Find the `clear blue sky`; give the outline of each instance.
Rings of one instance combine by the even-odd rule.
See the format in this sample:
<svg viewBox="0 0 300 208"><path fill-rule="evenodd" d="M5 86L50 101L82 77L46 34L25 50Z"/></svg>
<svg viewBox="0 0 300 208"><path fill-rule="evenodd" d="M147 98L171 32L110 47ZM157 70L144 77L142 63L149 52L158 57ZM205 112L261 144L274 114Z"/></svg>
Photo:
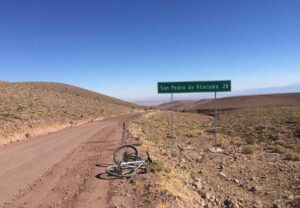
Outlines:
<svg viewBox="0 0 300 208"><path fill-rule="evenodd" d="M275 0L244 1L216 0L100 0L45 0L41 1L21 0L0 0L0 80L13 81L52 81L72 84L128 100L145 100L157 96L156 81L171 81L231 79L234 90L285 85L300 81L300 0L279 1Z"/></svg>

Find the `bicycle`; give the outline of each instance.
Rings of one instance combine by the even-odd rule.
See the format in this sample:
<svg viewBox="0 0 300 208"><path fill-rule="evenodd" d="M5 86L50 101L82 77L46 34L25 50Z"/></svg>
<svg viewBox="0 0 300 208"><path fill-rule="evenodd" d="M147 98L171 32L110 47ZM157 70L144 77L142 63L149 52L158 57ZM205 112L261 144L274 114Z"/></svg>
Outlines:
<svg viewBox="0 0 300 208"><path fill-rule="evenodd" d="M115 150L113 154L113 159L115 163L115 164L108 166L106 170L109 175L112 175L118 177L129 177L135 175L138 169L139 169L143 166L147 166L148 164L152 162L152 161L148 152L146 152L147 154L147 159L145 160L141 159L138 155L138 151L137 151L136 147L135 147L131 145L124 145Z"/></svg>

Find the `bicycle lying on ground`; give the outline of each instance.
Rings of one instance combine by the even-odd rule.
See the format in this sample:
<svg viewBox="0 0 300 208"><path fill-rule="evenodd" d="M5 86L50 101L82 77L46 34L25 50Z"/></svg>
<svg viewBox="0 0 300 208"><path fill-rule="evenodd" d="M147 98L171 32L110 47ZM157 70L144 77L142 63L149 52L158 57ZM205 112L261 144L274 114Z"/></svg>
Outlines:
<svg viewBox="0 0 300 208"><path fill-rule="evenodd" d="M113 154L113 159L115 163L115 164L108 166L106 170L109 175L111 175L119 177L127 177L132 176L136 173L138 169L142 167L146 167L148 164L152 162L152 161L148 152L147 153L147 159L145 160L141 159L138 155L138 152L136 148L132 145L124 145L115 150Z"/></svg>

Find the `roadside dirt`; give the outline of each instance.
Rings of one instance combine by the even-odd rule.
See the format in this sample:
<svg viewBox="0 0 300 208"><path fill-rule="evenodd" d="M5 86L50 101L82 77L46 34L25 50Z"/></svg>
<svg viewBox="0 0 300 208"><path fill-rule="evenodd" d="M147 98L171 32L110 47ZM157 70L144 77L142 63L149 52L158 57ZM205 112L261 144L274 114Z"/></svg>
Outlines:
<svg viewBox="0 0 300 208"><path fill-rule="evenodd" d="M105 177L105 169L107 165L112 162L112 153L115 148L121 144L123 128L124 123L140 114L135 113L111 119L96 122L73 128L68 128L58 132L23 141L9 145L0 147L0 207L100 207L104 208L110 206L110 199L109 192L112 181L110 177Z"/></svg>
<svg viewBox="0 0 300 208"><path fill-rule="evenodd" d="M212 118L208 116L189 113L175 113L176 123L176 138L171 138L170 116L168 112L153 111L133 120L128 127L130 143L138 144L141 152L148 150L161 168L153 173L145 174L137 174L134 179L119 181L117 185L113 186L114 191L112 195L113 201L127 197L133 197L134 206L125 206L118 203L114 206L119 208L129 207L152 207L161 208L202 207L213 208L217 207L232 208L246 208L250 207L263 208L285 208L300 207L300 163L297 159L287 158L284 153L280 154L271 150L264 144L258 142L252 146L256 148L252 154L245 152L244 148L249 146L243 138L233 137L223 134L218 134L219 138L218 145L224 149L224 153L213 153L207 150L213 145L213 135L211 131ZM260 116L256 115L257 123L259 123L261 118L266 121L262 110ZM285 119L284 115L278 118ZM276 124L275 119L272 120Z"/></svg>

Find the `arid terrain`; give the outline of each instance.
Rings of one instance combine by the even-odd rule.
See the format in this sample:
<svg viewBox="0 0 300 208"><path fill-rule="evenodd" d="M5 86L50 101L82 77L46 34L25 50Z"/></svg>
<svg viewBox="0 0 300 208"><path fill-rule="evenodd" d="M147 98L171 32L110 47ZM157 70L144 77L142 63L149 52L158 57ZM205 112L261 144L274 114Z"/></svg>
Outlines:
<svg viewBox="0 0 300 208"><path fill-rule="evenodd" d="M218 145L224 149L225 153L213 153L207 150L213 145L212 117L193 113L175 113L175 119L176 139L171 137L170 111L154 111L146 114L130 123L128 130L132 138L127 142L136 144L143 150L149 150L156 161L153 173L137 175L134 180L121 181L115 188L116 192L114 196L116 201L125 194L136 197L139 202L132 207L260 207L300 207L300 137L299 132L300 106L284 107L261 108L227 111L220 115L220 124ZM128 187L120 191L117 187Z"/></svg>
<svg viewBox="0 0 300 208"><path fill-rule="evenodd" d="M55 83L9 83L1 82L0 87L1 92L0 115L0 129L1 143L9 143L0 147L0 207L75 207L128 208L149 207L160 208L203 207L246 208L250 207L263 208L279 208L300 207L300 114L299 93L287 94L224 98L217 100L221 107L218 116L218 146L223 149L224 153L213 153L208 150L214 143L213 136L215 132L213 126L212 100L196 102L200 106L193 106L195 101L177 102L174 114L176 138L171 136L171 115L168 104L157 109L145 110L139 106L76 87ZM112 163L112 152L121 144L132 144L137 147L142 158L146 157L145 151L149 151L153 161L146 169L129 178L117 178L106 174L106 166Z"/></svg>
<svg viewBox="0 0 300 208"><path fill-rule="evenodd" d="M18 82L14 83L6 82L0 82L0 145L3 144L21 140L22 139L58 130L67 127L81 124L93 121L116 116L139 110L139 106L91 91L69 85L58 83L36 82Z"/></svg>
<svg viewBox="0 0 300 208"><path fill-rule="evenodd" d="M222 110L241 109L249 108L266 107L294 106L300 105L300 93L283 93L281 94L277 94L255 95L242 96L230 97L218 98L217 103L218 109ZM205 100L195 101L190 100L174 101L174 110L192 112L206 112L214 108L215 103L213 99L203 99ZM159 106L160 109L171 109L171 103L164 103Z"/></svg>

